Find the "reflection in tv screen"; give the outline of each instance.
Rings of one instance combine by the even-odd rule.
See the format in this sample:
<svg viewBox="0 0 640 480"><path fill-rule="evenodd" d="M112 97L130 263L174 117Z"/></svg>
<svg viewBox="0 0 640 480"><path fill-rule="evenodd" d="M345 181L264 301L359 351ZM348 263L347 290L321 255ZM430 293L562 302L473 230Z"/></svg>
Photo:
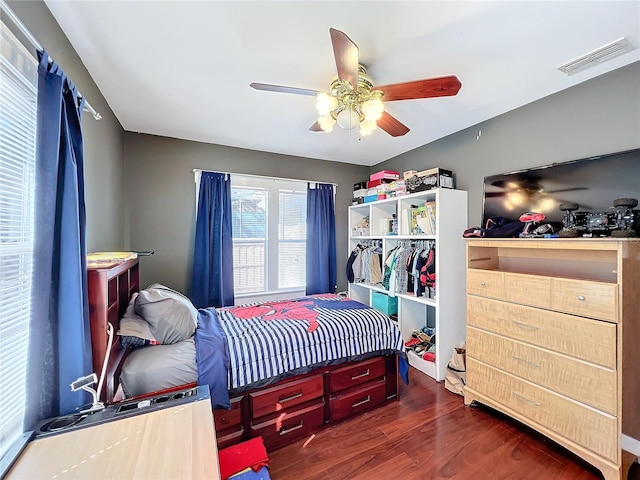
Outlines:
<svg viewBox="0 0 640 480"><path fill-rule="evenodd" d="M579 207L578 211L603 212L612 207L614 200L621 198L635 198L640 200L640 149L633 150L502 174L487 176L484 181L483 225L489 217L500 216L514 220L527 211L546 214L546 222L561 222L563 214L558 207L564 203L577 203Z"/></svg>

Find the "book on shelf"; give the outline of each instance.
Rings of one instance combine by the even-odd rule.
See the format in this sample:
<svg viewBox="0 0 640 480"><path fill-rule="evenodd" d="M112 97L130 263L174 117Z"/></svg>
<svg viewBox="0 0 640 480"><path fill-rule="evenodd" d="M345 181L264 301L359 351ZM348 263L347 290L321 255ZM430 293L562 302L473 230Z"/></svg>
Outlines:
<svg viewBox="0 0 640 480"><path fill-rule="evenodd" d="M134 259L138 256L136 252L95 252L87 254L86 259L88 268L106 268L117 265L126 261Z"/></svg>
<svg viewBox="0 0 640 480"><path fill-rule="evenodd" d="M432 234L431 230L431 226L426 208L423 204L422 206L418 206L410 208L410 234L413 235Z"/></svg>
<svg viewBox="0 0 640 480"><path fill-rule="evenodd" d="M426 202L425 206L430 223L431 227L431 234L435 235L436 233L436 202L434 201L428 201L430 202Z"/></svg>

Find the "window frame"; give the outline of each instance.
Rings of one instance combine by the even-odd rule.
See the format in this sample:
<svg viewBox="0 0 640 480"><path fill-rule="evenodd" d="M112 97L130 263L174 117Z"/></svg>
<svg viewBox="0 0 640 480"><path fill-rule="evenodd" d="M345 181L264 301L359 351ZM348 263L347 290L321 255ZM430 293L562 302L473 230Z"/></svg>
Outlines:
<svg viewBox="0 0 640 480"><path fill-rule="evenodd" d="M265 290L261 292L241 293L235 293L236 303L248 303L278 300L304 295L306 291L306 284L298 287L279 288L278 252L280 244L279 234L280 206L280 190L304 193L306 201L307 181L239 174L230 174L231 180L231 188L252 188L263 189L267 191L267 216L265 264ZM306 252L306 225L304 241ZM303 261L306 263L306 253ZM306 221L306 208L305 210L305 223Z"/></svg>

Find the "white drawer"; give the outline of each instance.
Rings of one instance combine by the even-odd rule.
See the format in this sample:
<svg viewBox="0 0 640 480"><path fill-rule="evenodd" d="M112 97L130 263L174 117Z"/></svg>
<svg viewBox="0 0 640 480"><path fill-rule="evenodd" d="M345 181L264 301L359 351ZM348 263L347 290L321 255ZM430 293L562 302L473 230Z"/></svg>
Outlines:
<svg viewBox="0 0 640 480"><path fill-rule="evenodd" d="M467 355L495 367L569 397L615 416L617 409L617 395L616 386L617 376L615 371L591 364L546 350L471 327L467 331Z"/></svg>
<svg viewBox="0 0 640 480"><path fill-rule="evenodd" d="M617 328L615 324L503 302L469 295L467 299L467 321L468 325L489 331L561 353L615 370L617 358L616 337Z"/></svg>
<svg viewBox="0 0 640 480"><path fill-rule="evenodd" d="M550 430L616 463L618 462L618 453L617 418L597 411L572 400L493 368L472 358L468 358L467 379L467 387L488 397L537 424Z"/></svg>

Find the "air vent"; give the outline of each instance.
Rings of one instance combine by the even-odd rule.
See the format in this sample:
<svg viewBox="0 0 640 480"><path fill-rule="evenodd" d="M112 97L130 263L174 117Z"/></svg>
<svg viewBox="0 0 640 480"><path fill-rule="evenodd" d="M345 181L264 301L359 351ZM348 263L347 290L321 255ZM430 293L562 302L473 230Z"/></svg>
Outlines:
<svg viewBox="0 0 640 480"><path fill-rule="evenodd" d="M594 66L635 49L635 48L625 37L597 49L567 63L556 68L565 74L570 75L583 70Z"/></svg>

